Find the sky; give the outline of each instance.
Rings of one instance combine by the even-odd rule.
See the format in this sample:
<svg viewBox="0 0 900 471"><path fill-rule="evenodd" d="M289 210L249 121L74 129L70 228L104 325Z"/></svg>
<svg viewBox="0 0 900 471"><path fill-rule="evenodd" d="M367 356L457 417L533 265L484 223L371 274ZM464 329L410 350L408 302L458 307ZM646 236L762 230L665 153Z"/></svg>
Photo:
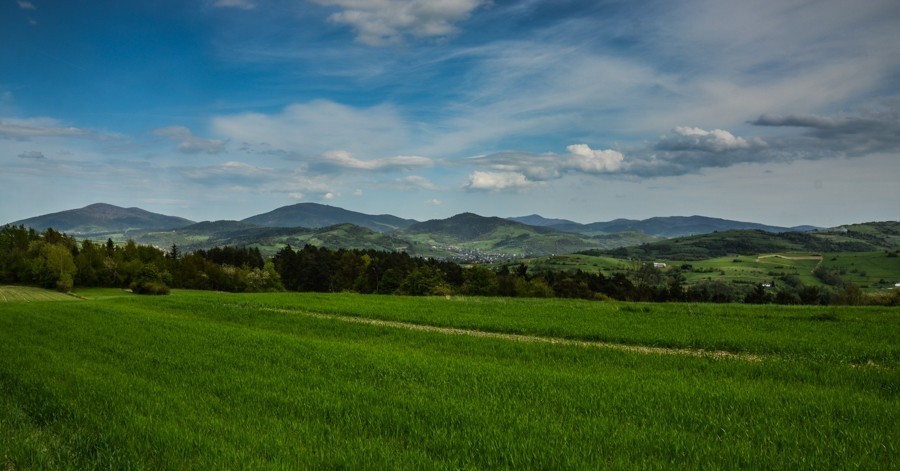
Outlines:
<svg viewBox="0 0 900 471"><path fill-rule="evenodd" d="M298 202L316 202L372 214L389 214L421 220L444 218L463 212L506 217L536 214L586 223L621 218L702 215L785 226L808 224L826 227L900 217L900 2L893 0L233 0L78 1L0 0L0 224L102 202L197 220L242 219Z"/></svg>

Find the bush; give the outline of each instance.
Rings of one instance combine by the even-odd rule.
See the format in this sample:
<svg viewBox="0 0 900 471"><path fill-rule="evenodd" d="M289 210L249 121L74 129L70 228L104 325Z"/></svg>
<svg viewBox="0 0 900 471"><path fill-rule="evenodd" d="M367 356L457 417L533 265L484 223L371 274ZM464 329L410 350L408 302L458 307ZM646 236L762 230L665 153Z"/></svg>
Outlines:
<svg viewBox="0 0 900 471"><path fill-rule="evenodd" d="M143 282L136 282L131 285L132 292L137 294L160 295L168 295L170 292L170 288L163 283L158 281L145 281Z"/></svg>

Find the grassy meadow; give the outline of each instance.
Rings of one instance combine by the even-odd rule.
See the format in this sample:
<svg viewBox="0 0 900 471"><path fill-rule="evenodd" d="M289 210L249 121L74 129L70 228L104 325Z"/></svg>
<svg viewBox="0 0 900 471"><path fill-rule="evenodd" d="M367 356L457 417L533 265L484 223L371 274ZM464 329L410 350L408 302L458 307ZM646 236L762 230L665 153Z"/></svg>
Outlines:
<svg viewBox="0 0 900 471"><path fill-rule="evenodd" d="M712 280L742 283L759 283L773 280L783 275L795 275L803 284L813 286L825 286L823 282L813 275L813 270L819 265L839 273L844 282L851 282L866 290L880 290L891 287L900 280L900 257L889 256L890 252L879 251L875 252L812 253L800 252L770 253L710 258L701 260L660 260L668 265L663 271L690 265L681 271L688 285ZM524 260L531 272L580 270L591 273L601 273L608 277L620 272L626 272L635 268L635 262L618 258L577 254L570 254Z"/></svg>
<svg viewBox="0 0 900 471"><path fill-rule="evenodd" d="M328 294L233 294L179 291L164 297L143 297L109 289L80 291L75 302L19 301L0 303L0 469L63 468L444 468L689 468L893 469L900 458L900 376L900 313L897 309L674 304L641 304L490 298L415 298ZM520 335L512 338L472 335L481 332ZM537 339L570 339L554 345ZM414 326L457 330L415 330Z"/></svg>
<svg viewBox="0 0 900 471"><path fill-rule="evenodd" d="M37 301L70 301L78 299L66 294L34 287L22 286L8 286L0 285L0 304L5 303L11 303Z"/></svg>

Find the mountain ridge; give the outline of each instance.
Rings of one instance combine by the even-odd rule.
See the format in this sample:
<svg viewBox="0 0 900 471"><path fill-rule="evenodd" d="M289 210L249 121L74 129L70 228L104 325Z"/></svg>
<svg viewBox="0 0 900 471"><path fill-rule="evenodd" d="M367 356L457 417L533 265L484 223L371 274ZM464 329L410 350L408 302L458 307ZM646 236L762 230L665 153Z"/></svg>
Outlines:
<svg viewBox="0 0 900 471"><path fill-rule="evenodd" d="M19 220L8 224L15 226L22 225L41 231L51 228L60 232L65 232L74 235L86 235L121 232L170 229L192 225L194 221L179 217L150 212L136 207L125 208L105 203L95 203L81 208L61 211Z"/></svg>
<svg viewBox="0 0 900 471"><path fill-rule="evenodd" d="M372 215L348 210L333 206L307 202L280 207L268 212L245 218L241 222L268 227L304 227L313 229L326 227L344 223L349 223L383 233L410 226L419 221L405 219L389 214Z"/></svg>

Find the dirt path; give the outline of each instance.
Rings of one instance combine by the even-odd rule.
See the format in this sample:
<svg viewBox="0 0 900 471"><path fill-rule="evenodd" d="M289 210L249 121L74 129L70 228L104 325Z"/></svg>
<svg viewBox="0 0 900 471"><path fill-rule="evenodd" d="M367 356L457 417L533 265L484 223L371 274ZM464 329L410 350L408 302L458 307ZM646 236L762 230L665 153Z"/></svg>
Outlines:
<svg viewBox="0 0 900 471"><path fill-rule="evenodd" d="M756 262L760 262L764 259L773 258L778 258L788 260L817 260L818 262L815 266L810 272L813 272L823 263L824 257L820 255L818 256L788 256L777 254L771 254L767 255L761 255L756 257Z"/></svg>
<svg viewBox="0 0 900 471"><path fill-rule="evenodd" d="M656 347L632 345L597 341L586 341L549 337L491 332L486 331L433 326L394 321L389 321L348 316L317 313L306 311L269 308L260 308L265 311L295 314L322 319L337 320L345 322L417 331L431 332L452 335L462 335L534 343L541 343L589 348L597 348L646 354L673 355L722 359L734 359L755 362L762 361L762 357L758 355L697 349Z"/></svg>

